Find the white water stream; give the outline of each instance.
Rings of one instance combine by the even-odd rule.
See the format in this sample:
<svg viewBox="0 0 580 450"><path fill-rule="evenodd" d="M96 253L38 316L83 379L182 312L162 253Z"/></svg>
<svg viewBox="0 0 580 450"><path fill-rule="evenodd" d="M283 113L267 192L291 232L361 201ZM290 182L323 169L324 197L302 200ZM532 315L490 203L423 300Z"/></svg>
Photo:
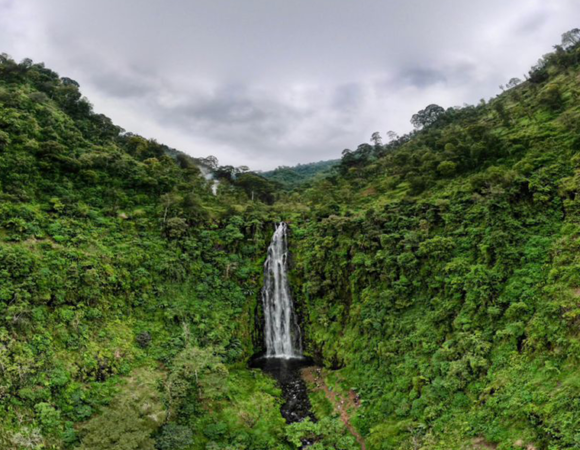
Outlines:
<svg viewBox="0 0 580 450"><path fill-rule="evenodd" d="M265 320L265 343L268 357L287 358L297 358L302 357L301 335L294 309L287 278L288 268L287 223L281 222L276 229L268 250L268 255L264 268L264 286L262 292L262 297Z"/></svg>

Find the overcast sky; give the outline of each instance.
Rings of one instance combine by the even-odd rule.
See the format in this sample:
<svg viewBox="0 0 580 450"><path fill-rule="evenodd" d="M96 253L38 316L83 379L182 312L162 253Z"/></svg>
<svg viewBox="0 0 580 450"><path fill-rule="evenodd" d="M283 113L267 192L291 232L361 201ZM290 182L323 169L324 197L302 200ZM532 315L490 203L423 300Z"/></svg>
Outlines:
<svg viewBox="0 0 580 450"><path fill-rule="evenodd" d="M77 81L97 111L106 114L125 129L159 141L195 156L216 155L222 164L245 165L258 169L337 158L345 147L354 149L375 131L404 133L410 129L410 115L432 102L446 107L478 102L498 94L499 86L515 76L522 78L532 64L559 42L561 33L580 25L580 0L149 0L0 0L0 50L19 60L27 57Z"/></svg>

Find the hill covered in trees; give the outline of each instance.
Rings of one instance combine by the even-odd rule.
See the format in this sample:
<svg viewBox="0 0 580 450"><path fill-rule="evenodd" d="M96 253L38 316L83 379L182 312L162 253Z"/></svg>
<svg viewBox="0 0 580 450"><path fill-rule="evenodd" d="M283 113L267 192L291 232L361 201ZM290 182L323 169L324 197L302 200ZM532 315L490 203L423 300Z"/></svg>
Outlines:
<svg viewBox="0 0 580 450"><path fill-rule="evenodd" d="M305 334L309 351L337 371L331 373L346 387L355 387L363 402L355 420L371 448L514 448L569 449L580 447L578 431L580 422L578 371L578 253L576 249L579 233L578 199L580 110L578 81L580 53L577 30L573 38L539 61L523 83L514 81L506 93L477 106L446 110L433 104L413 117L418 130L386 145L363 144L354 152L345 152L337 173L296 196L288 196L289 211L293 202L304 201L309 212L293 215L294 283L300 306L305 313Z"/></svg>
<svg viewBox="0 0 580 450"><path fill-rule="evenodd" d="M411 118L417 130L384 145L378 140L345 153L335 170L290 191L278 189L269 176L207 162L219 184L216 192L195 161L164 146L125 132L94 111L75 82L30 61L16 63L4 55L0 62L0 440L0 448L15 449L271 449L298 448L306 436L320 449L350 449L358 446L318 392L311 395L319 423L286 425L280 413L280 391L268 376L246 367L249 358L262 349L259 296L263 263L273 223L282 219L289 223L293 291L307 352L323 368L322 376L335 392L356 395L357 405L350 418L370 449L574 449L580 447L580 383L578 372L579 261L580 119L580 30L565 34L562 44L533 67L525 81L511 80L504 94L475 106L445 109L432 104Z"/></svg>
<svg viewBox="0 0 580 450"><path fill-rule="evenodd" d="M287 189L292 189L300 186L304 184L329 175L332 169L337 166L340 160L329 160L314 163L302 164L291 167L285 166L281 166L271 171L261 172L260 175L267 179L278 183L283 187Z"/></svg>
<svg viewBox="0 0 580 450"><path fill-rule="evenodd" d="M155 142L124 132L104 116L93 113L90 104L81 95L77 84L30 60L17 64L4 55L0 62L0 312L0 449L40 448L129 449L200 447L209 442L244 442L267 448L284 438L284 423L279 412L279 393L271 381L238 365L254 352L254 318L260 285L262 252L270 237L270 212L257 194L253 202L245 189L257 190L242 174L233 182L221 175L217 196L194 160Z"/></svg>

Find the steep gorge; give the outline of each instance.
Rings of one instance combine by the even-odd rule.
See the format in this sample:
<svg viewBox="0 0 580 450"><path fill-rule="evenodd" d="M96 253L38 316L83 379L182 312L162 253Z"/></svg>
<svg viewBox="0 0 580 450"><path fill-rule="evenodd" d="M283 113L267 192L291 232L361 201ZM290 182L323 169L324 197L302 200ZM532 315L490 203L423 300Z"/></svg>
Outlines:
<svg viewBox="0 0 580 450"><path fill-rule="evenodd" d="M307 439L326 449L348 449L357 445L320 391L308 399L319 420L287 423L281 415L281 389L268 377L245 366L264 346L262 303L263 269L274 223L288 223L289 283L303 340L300 351L326 367L324 385L344 394L354 392L361 401L350 422L365 439L368 449L516 448L569 449L579 448L580 390L577 373L578 276L580 128L578 47L558 51L530 72L530 79L480 106L437 111L437 118L418 131L385 145L364 145L346 154L334 172L292 191L283 191L254 173L221 178L216 196L192 158L121 130L93 111L74 83L37 64L0 60L0 416L0 449L65 448L129 448L171 450L201 448L245 449L298 448ZM285 326L294 350L300 341Z"/></svg>

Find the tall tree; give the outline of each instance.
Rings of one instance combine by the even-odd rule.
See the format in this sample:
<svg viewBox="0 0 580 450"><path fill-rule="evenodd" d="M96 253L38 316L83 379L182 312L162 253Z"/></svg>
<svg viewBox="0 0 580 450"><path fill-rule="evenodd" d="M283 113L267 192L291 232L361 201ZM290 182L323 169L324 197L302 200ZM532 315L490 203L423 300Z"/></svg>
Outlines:
<svg viewBox="0 0 580 450"><path fill-rule="evenodd" d="M575 28L567 32L562 35L562 46L566 49L573 47L580 43L580 30L579 28Z"/></svg>
<svg viewBox="0 0 580 450"><path fill-rule="evenodd" d="M424 109L412 116L411 121L412 125L417 129L424 128L434 124L445 112L444 108L440 106L435 104L431 104Z"/></svg>
<svg viewBox="0 0 580 450"><path fill-rule="evenodd" d="M520 79L516 77L510 79L506 86L507 89L511 89L521 84L521 79Z"/></svg>
<svg viewBox="0 0 580 450"><path fill-rule="evenodd" d="M391 141L397 140L399 137L397 133L393 131L388 131L387 134L388 139Z"/></svg>
<svg viewBox="0 0 580 450"><path fill-rule="evenodd" d="M382 145L382 138L379 132L377 131L372 134L370 140L375 144L373 145L378 146Z"/></svg>

